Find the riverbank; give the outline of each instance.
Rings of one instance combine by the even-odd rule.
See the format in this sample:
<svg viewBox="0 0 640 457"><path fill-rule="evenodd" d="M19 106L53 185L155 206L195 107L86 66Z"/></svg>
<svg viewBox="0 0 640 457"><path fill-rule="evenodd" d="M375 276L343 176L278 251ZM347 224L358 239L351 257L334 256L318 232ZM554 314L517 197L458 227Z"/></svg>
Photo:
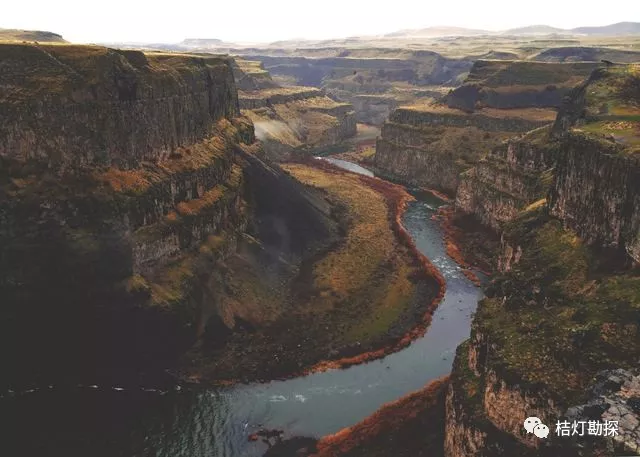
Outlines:
<svg viewBox="0 0 640 457"><path fill-rule="evenodd" d="M321 189L334 208L333 212L343 228L343 240L322 256L301 267L290 286L291 294L281 303L280 316L269 325L261 329L252 328L233 334L225 345L204 356L193 354L188 367L180 376L192 382L222 384L283 379L334 368L342 368L383 357L406 346L426 332L432 314L444 294L445 282L440 274L418 250L400 220L406 206L412 198L402 187L378 179L354 175L324 162L313 160L287 164L282 167L302 183Z"/></svg>
<svg viewBox="0 0 640 457"><path fill-rule="evenodd" d="M494 270L494 257L500 245L500 238L495 232L481 225L470 215L458 213L452 205L443 206L433 217L438 220L443 230L447 253L463 270L466 277L477 285L480 285L480 280L475 271L480 272L486 276L490 276Z"/></svg>
<svg viewBox="0 0 640 457"><path fill-rule="evenodd" d="M429 383L424 388L385 405L374 414L356 425L346 428L335 434L320 439L316 444L317 451L309 455L316 457L382 457L392 455L396 457L418 457L422 456L435 457L443 456L444 451L443 446L445 426L444 421L445 397L449 383L447 377Z"/></svg>
<svg viewBox="0 0 640 457"><path fill-rule="evenodd" d="M445 430L444 418L446 393L449 386L449 377L443 377L428 384L423 388L384 405L375 413L355 425L343 429L336 433L317 440L312 438L296 437L281 442L269 449L264 457L384 457L391 455L398 457L440 457L444 455L443 447Z"/></svg>

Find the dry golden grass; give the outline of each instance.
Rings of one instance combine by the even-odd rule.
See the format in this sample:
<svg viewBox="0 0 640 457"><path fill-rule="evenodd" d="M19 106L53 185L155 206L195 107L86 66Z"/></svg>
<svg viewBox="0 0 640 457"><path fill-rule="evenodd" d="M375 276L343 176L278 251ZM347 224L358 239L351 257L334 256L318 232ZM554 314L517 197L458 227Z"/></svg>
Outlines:
<svg viewBox="0 0 640 457"><path fill-rule="evenodd" d="M475 116L482 115L495 118L518 118L536 121L547 121L552 122L558 113L553 109L541 108L514 108L510 109L484 108L473 113L467 113L463 111L440 104L415 104L413 105L403 106L402 109L412 110L411 111L464 116Z"/></svg>
<svg viewBox="0 0 640 457"><path fill-rule="evenodd" d="M223 157L227 148L226 137L234 134L234 127L224 118L217 124L216 129L212 136L191 146L178 148L172 156L155 164L148 164L144 168L130 169L126 170L117 168L111 168L96 173L95 177L98 181L106 183L116 192L127 192L140 193L149 189L153 184L167 179L170 175L186 171L191 171L210 166L217 160Z"/></svg>
<svg viewBox="0 0 640 457"><path fill-rule="evenodd" d="M314 266L314 282L318 289L324 292L326 296L332 295L345 298L366 286L382 262L393 254L396 241L388 223L388 210L382 195L362 184L356 176L332 174L303 165L295 164L288 164L283 167L296 178L305 184L325 190L340 203L348 208L352 223L345 242L338 250L331 253Z"/></svg>
<svg viewBox="0 0 640 457"><path fill-rule="evenodd" d="M320 95L321 93L319 89L315 87L297 86L291 87L278 87L262 89L258 91L247 92L245 91L241 91L240 96L246 98L265 99L274 96L281 95L288 96L312 92Z"/></svg>
<svg viewBox="0 0 640 457"><path fill-rule="evenodd" d="M344 241L338 248L313 265L313 287L318 293L307 308L315 314L330 311L338 304L350 303L342 322L340 331L336 332L336 341L349 343L373 340L385 334L389 329L411 305L416 291L415 281L410 278L416 274L417 267L411 263L409 254L399 242L392 229L388 204L384 195L367 185L357 176L344 173L332 173L300 164L287 164L283 168L303 183L326 191L332 200L347 208L350 225ZM357 310L357 318L349 315Z"/></svg>
<svg viewBox="0 0 640 457"><path fill-rule="evenodd" d="M179 203L176 208L178 213L182 216L191 216L200 213L204 208L209 207L216 203L220 199L224 192L223 186L218 185L209 190L200 198L184 201Z"/></svg>

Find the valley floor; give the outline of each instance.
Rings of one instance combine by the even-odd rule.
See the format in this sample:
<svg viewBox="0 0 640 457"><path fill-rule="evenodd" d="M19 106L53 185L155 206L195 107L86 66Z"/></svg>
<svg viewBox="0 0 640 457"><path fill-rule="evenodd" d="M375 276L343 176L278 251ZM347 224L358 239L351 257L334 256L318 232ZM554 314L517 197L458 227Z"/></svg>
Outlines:
<svg viewBox="0 0 640 457"><path fill-rule="evenodd" d="M400 225L399 217L410 197L401 187L379 180L349 174L319 161L306 163L289 163L282 166L288 173L306 185L321 189L333 206L333 214L343 229L343 236L337 244L282 277L280 284L272 281L268 287L261 283L263 276L255 274L255 252L262 248L256 240L251 240L238 256L226 262L234 273L231 288L253 290L255 299L267 301L276 318L259 327L249 325L235 331L224 343L211 351L203 350L193 351L185 376L192 380L204 379L215 382L251 381L286 377L329 368L347 366L382 356L407 344L425 329L443 286L434 271L425 271L426 266Z"/></svg>

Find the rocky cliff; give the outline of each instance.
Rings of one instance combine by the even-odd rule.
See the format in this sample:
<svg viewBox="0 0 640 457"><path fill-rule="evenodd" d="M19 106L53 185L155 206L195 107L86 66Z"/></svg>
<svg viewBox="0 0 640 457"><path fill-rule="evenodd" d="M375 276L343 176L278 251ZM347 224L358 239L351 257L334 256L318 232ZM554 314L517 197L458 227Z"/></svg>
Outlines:
<svg viewBox="0 0 640 457"><path fill-rule="evenodd" d="M474 198L484 208L474 210L501 228L503 245L498 255L498 272L478 309L469 341L459 348L447 398L445 456L539 455L544 456L590 456L630 454L640 450L639 411L635 405L638 392L638 272L634 265L637 235L637 162L632 156L636 145L634 135L619 135L637 122L635 90L640 79L633 65L596 70L586 82L573 90L560 111L553 129L533 132L505 146L507 160L491 167L495 170L508 166L497 175L485 174L482 164L473 171L481 175L469 180L467 189L475 192ZM615 436L591 436L579 430L564 438L556 433L557 423L561 421L616 421L619 429ZM512 202L538 199L547 187L548 203L543 199L529 206L508 205L502 221L495 203L501 200L490 194L483 195L491 184L516 192ZM537 416L550 427L549 439L541 440L526 432L522 424L528 416ZM533 171L534 183L552 170L548 184L523 186L522 171ZM514 164L519 174L514 179Z"/></svg>
<svg viewBox="0 0 640 457"><path fill-rule="evenodd" d="M244 89L239 92L240 104L243 113L253 121L258 138L262 141L267 156L272 160L281 161L290 159L295 155L305 156L309 153L336 146L356 134L356 117L353 106L347 103L337 102L327 96L322 90L313 87L297 86L282 87L276 84L260 62L243 60L237 62L236 79L242 82Z"/></svg>
<svg viewBox="0 0 640 457"><path fill-rule="evenodd" d="M456 211L472 215L482 224L499 232L503 224L513 219L518 213L529 205L545 198L553 178L553 170L557 159L558 143L550 138L550 127L542 127L516 138L507 141L492 150L471 169L460 175L460 183L457 189L455 206Z"/></svg>
<svg viewBox="0 0 640 457"><path fill-rule="evenodd" d="M404 125L404 130L420 131L423 139L416 142L415 135L395 135L396 127L383 127L382 134L376 153L376 166L389 176L419 185L438 188L454 195L462 182L459 206L466 212L479 204L473 202L472 193L494 192L496 199L494 203L480 195L474 201L483 201L482 205L495 204L495 209L478 210L478 215L487 225L495 226L498 220L510 217L522 205L514 200L530 201L532 197L540 194L539 190L533 189L526 195L515 195L524 191L526 177L516 178L513 173L527 174L543 172L551 166L547 159L540 157L541 162L533 167L525 162L519 169L518 160L530 161L522 151L517 135L552 123L564 96L569 94L572 88L584 80L595 67L595 63L553 64L523 61L475 61L463 85L452 90L436 104L397 109L390 117L388 124ZM514 137L514 142L509 146L499 146L502 141ZM501 179L497 176L507 169L510 174ZM488 214L493 211L505 213L494 217ZM519 178L519 183L506 183ZM483 186L476 185L482 180Z"/></svg>
<svg viewBox="0 0 640 457"><path fill-rule="evenodd" d="M0 384L111 377L121 379L139 372L173 366L193 344L212 344L246 325L259 325L261 317L254 312L255 298L243 297L223 284L236 268L257 274L253 287L277 288L280 273L335 240L337 230L328 202L264 160L251 123L240 115L231 59L224 57L122 51L97 46L37 45L0 45L4 68L0 136L0 271L2 362L6 368ZM272 275L260 275L259 268L268 268ZM240 257L250 264L240 267Z"/></svg>
<svg viewBox="0 0 640 457"><path fill-rule="evenodd" d="M556 179L549 195L551 213L563 220L566 226L574 230L589 244L610 250L637 263L640 258L640 205L638 183L639 164L637 155L640 150L640 65L625 66L621 65L595 71L587 81L576 89L561 110L554 126L554 133L563 140L563 150L556 167Z"/></svg>
<svg viewBox="0 0 640 457"><path fill-rule="evenodd" d="M4 157L19 159L45 159L60 166L86 164L131 165L143 160L165 159L176 148L197 142L211 132L213 121L238 115L240 111L228 59L212 57L189 57L158 53L146 54L136 51L118 51L100 47L3 45L2 49L4 65L8 72L1 101L6 119L0 130L0 154ZM81 124L85 130L78 131Z"/></svg>
<svg viewBox="0 0 640 457"><path fill-rule="evenodd" d="M545 107L558 108L561 104L564 96L568 95L569 91L587 77L597 67L597 63L585 62L568 64L521 61L493 61L478 60L473 65L463 85L453 90L445 97L445 101L449 107L472 111L484 107L489 107L502 109L536 107Z"/></svg>
<svg viewBox="0 0 640 457"><path fill-rule="evenodd" d="M622 66L609 69L597 69L587 80L572 91L561 108L553 127L536 130L514 139L495 149L463 176L456 197L456 208L465 213L473 214L483 223L500 232L502 225L515 217L520 210L548 195L551 211L590 244L608 249L615 255L637 259L637 212L635 176L638 165L634 155L638 149L634 100L634 67Z"/></svg>
<svg viewBox="0 0 640 457"><path fill-rule="evenodd" d="M516 111L487 109L473 113L466 113L462 111L437 105L422 107L400 108L393 112L389 120L382 128L381 137L376 144L375 165L381 173L394 179L420 186L435 188L454 195L460 182L460 174L471 169L478 160L506 139L518 132L529 130L549 123L552 119L551 112L544 110L526 110Z"/></svg>
<svg viewBox="0 0 640 457"><path fill-rule="evenodd" d="M459 348L447 399L445 456L493 456L506 455L579 456L613 455L637 451L640 440L635 433L639 413L633 411L637 380L634 376L638 354L637 302L632 298L637 292L637 272L628 271L618 275L602 268L609 264L592 251L574 232L563 229L562 222L547 215L544 206L523 211L509 224L503 238L502 273L495 278L475 317L470 340ZM555 433L557 422L565 420L617 420L620 427L619 435L606 437L584 436L562 437ZM540 440L523 429L524 420L531 416L539 417L551 430L549 440Z"/></svg>
<svg viewBox="0 0 640 457"><path fill-rule="evenodd" d="M459 346L446 392L444 452L445 457L496 457L500 456L585 457L631 455L640 452L640 372L637 367L640 354L640 277L636 261L638 178L637 133L640 74L635 66L617 66L596 70L584 83L572 90L559 112L555 124L543 127L501 144L464 176L457 195L457 206L471 212L502 235L495 261L496 270L474 317L469 340ZM540 418L550 429L546 440L527 432L523 423L531 415ZM606 435L594 428L589 432L588 423L615 422L617 432ZM399 454L415 444L382 443L390 456L399 447ZM410 411L405 423L412 423L416 415ZM373 417L385 416L384 408ZM420 414L435 413L434 408ZM432 438L425 435L424 444Z"/></svg>
<svg viewBox="0 0 640 457"><path fill-rule="evenodd" d="M449 87L456 86L472 65L472 60L464 58L457 59L445 57L432 51L412 51L405 49L385 49L379 48L365 49L298 49L294 52L288 51L282 52L272 49L242 51L247 59L258 60L280 81L288 85L312 86L324 89L328 95L336 100L354 105L358 122L376 125L381 125L397 106L430 101L441 96L447 90L443 86Z"/></svg>

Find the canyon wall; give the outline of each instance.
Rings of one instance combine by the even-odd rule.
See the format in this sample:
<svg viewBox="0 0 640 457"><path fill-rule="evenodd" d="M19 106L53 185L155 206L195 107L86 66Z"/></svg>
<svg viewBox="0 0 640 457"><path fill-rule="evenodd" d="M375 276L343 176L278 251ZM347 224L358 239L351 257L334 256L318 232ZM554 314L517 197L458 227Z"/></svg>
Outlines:
<svg viewBox="0 0 640 457"><path fill-rule="evenodd" d="M170 54L144 54L138 51L118 51L101 47L86 48L79 46L39 46L3 45L3 60L9 70L2 102L7 121L0 128L0 155L17 159L44 159L61 164L132 164L138 161L164 158L177 148L200 140L211 131L212 121L239 115L239 107L229 60L225 58L180 57Z"/></svg>
<svg viewBox="0 0 640 457"><path fill-rule="evenodd" d="M575 135L566 138L563 144L563 152L558 161L556 168L556 179L549 195L549 203L551 214L563 220L566 226L574 230L589 244L624 252L636 262L640 261L640 163L637 158L624 156L617 145Z"/></svg>
<svg viewBox="0 0 640 457"><path fill-rule="evenodd" d="M400 108L394 111L382 131L375 158L376 167L385 175L413 184L440 189L452 195L459 191L458 206L463 212L474 213L486 224L495 228L502 221L508 220L525 204L544 193L533 181L543 178L542 173L552 167L548 157L549 152L536 151L524 145L531 139L519 140L518 135L553 123L562 100L597 66L593 63L574 63L570 64L515 61L488 61L478 60L473 65L464 83L447 94L438 103ZM395 134L400 125L404 127L405 135ZM500 145L506 139L514 139L509 144ZM536 165L529 164L530 160L539 161Z"/></svg>
<svg viewBox="0 0 640 457"><path fill-rule="evenodd" d="M460 176L460 183L457 189L455 205L457 211L472 215L483 224L499 232L503 224L511 220L525 207L541 199L545 198L553 177L553 172L558 150L558 143L549 139L550 127L542 127L496 147L472 168Z"/></svg>
<svg viewBox="0 0 640 457"><path fill-rule="evenodd" d="M308 155L321 149L336 146L356 134L356 116L353 105L347 103L337 102L326 95L323 90L314 87L296 86L281 87L271 80L270 75L263 68L260 62L241 60L237 63L236 78L252 89L241 90L239 94L242 113L250 118L255 125L258 138L262 141L266 154L270 159L278 161L288 160L295 155ZM273 83L266 86L262 83L266 77L263 72L267 73L269 80ZM253 84L248 82L257 79Z"/></svg>
<svg viewBox="0 0 640 457"><path fill-rule="evenodd" d="M447 399L445 453L448 457L527 455L546 456L593 456L629 454L640 450L639 413L635 406L640 387L637 358L640 353L637 300L638 288L638 172L640 165L634 155L637 136L620 134L636 129L640 79L635 66L616 66L597 70L564 101L555 124L510 141L476 166L458 190L457 207L472 213L502 234L501 250L496 254L497 271L474 318L470 340L458 348ZM615 421L619 428L614 436L558 435L557 423L564 421ZM550 428L550 436L543 441L524 431L524 419L536 415ZM497 186L500 193L491 192Z"/></svg>
<svg viewBox="0 0 640 457"><path fill-rule="evenodd" d="M535 107L544 108L559 108L562 104L564 97L596 68L598 64L591 62L577 62L568 64L515 61L478 60L474 63L464 84L449 93L444 99L448 107L471 111L485 107L504 109Z"/></svg>
<svg viewBox="0 0 640 457"><path fill-rule="evenodd" d="M0 292L3 298L0 357L6 370L0 380L2 386L41 380L96 379L133 376L140 370L161 370L175 365L185 352L201 341L217 341L247 322L258 326L265 317L255 310L262 304L236 296L224 284L239 256L260 268L270 268L272 276L256 274L266 287L277 287L280 279L275 272L287 262L294 265L335 239L336 227L325 198L308 190L277 167L266 162L250 121L241 116L230 58L115 50L98 46L0 45L7 81L0 103L7 120L0 128L0 242L2 246ZM246 246L262 245L263 251L254 252Z"/></svg>
<svg viewBox="0 0 640 457"><path fill-rule="evenodd" d="M294 51L280 51L272 49L242 51L246 58L261 61L276 79L286 85L302 85L322 88L332 99L354 105L358 122L380 126L396 107L419 102L425 103L441 96L447 91L443 86L452 87L457 85L472 65L472 60L465 58L456 59L444 57L433 51L412 51L404 49L298 49Z"/></svg>
<svg viewBox="0 0 640 457"><path fill-rule="evenodd" d="M355 71L383 71L387 80L414 82L420 85L433 84L444 84L456 79L462 73L467 72L473 63L468 59L456 59L446 58L435 52L429 51L414 51L409 53L397 50L389 50L401 55L378 58L370 56L367 50L347 49L340 52L340 56L330 57L317 57L270 55L270 50L265 50L262 54L256 53L251 54L251 50L243 57L249 60L258 60L264 63L266 69L274 75L292 76L296 79L297 84L319 87L325 78L334 78L351 74Z"/></svg>
<svg viewBox="0 0 640 457"><path fill-rule="evenodd" d="M471 169L480 158L516 132L521 132L545 125L549 121L529 119L522 117L498 117L495 113L485 114L476 113L470 114L444 107L400 108L393 112L388 122L384 124L376 146L375 165L381 174L413 185L436 188L454 196L461 180L460 174Z"/></svg>

